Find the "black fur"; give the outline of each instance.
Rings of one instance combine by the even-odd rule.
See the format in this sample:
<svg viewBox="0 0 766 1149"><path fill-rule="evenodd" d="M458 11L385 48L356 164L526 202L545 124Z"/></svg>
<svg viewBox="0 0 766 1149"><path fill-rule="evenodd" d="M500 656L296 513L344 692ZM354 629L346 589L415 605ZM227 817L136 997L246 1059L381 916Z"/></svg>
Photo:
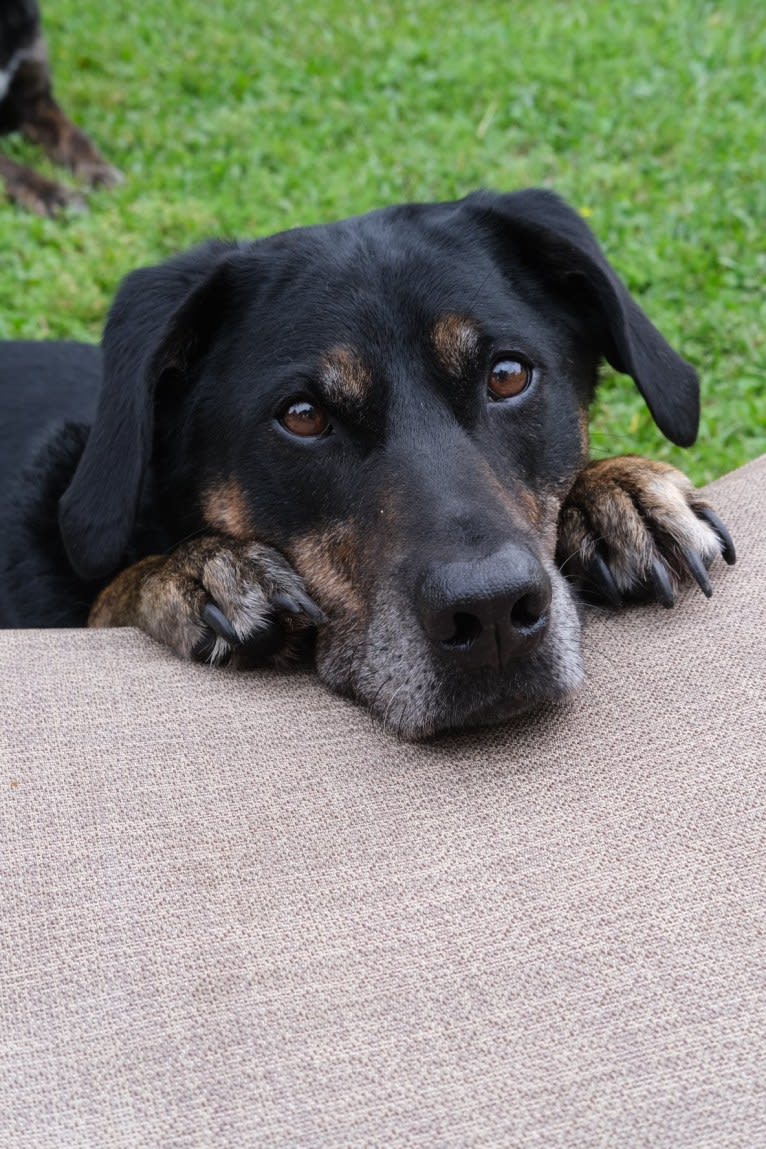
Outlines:
<svg viewBox="0 0 766 1149"><path fill-rule="evenodd" d="M39 6L36 0L4 0L0 7L0 71L5 71L17 52L30 49L40 32L40 15ZM13 105L9 99L9 107Z"/></svg>
<svg viewBox="0 0 766 1149"><path fill-rule="evenodd" d="M524 256L529 266L545 274L552 286L570 293L582 309L590 302L594 323L601 327L601 346L605 357L616 370L631 376L635 381L659 428L669 439L683 447L691 446L696 439L699 421L699 388L695 370L671 348L637 305L608 263L585 222L553 193L532 190L505 197L486 196L487 211L507 221L510 241Z"/></svg>
<svg viewBox="0 0 766 1149"><path fill-rule="evenodd" d="M476 453L502 482L545 492L571 481L582 461L578 415L592 400L601 356L633 376L663 432L685 446L697 434L698 398L695 371L676 355L627 293L581 218L550 192L528 191L507 196L482 192L455 203L390 207L367 216L242 244L209 243L158 267L139 270L125 279L110 313L103 341L103 388L87 441L83 428L55 431L12 495L3 489L6 508L3 624L8 625L82 625L97 589L134 558L203 530L202 499L210 485L234 475L263 541L285 552L300 535L354 519L361 529L375 530L372 494L388 484L411 486L405 501L414 539L424 552L471 544L490 549L502 532L488 510L485 522L469 522L482 497L466 449ZM2 436L14 451L13 474L19 475L20 423L30 448L30 411L40 413L40 429L53 418L90 420L98 376L97 352L63 344L40 344L38 349L0 346L0 370L15 358L14 411L9 419L10 390L4 382ZM322 355L334 346L353 346L368 364L373 387L362 409L339 399L331 409L335 431L328 441L295 442L278 427L276 414L296 394L317 398L317 365ZM479 360L459 386L439 369L430 339L434 324L446 313L471 317L481 331ZM498 349L522 353L535 365L541 380L516 406L486 411L486 366ZM449 533L465 519L465 540L449 543ZM18 396L31 382L29 410L19 410ZM78 393L72 365L86 363Z"/></svg>
<svg viewBox="0 0 766 1149"><path fill-rule="evenodd" d="M153 444L155 395L159 379L174 374L186 377L203 351L226 296L227 257L235 246L212 242L158 267L138 270L125 279L111 310L104 336L104 384L90 442L74 480L61 501L60 518L62 534L72 568L87 579L110 575L121 563L132 532ZM110 472L108 485L103 485L105 465ZM122 461L119 468L111 468L114 458Z"/></svg>

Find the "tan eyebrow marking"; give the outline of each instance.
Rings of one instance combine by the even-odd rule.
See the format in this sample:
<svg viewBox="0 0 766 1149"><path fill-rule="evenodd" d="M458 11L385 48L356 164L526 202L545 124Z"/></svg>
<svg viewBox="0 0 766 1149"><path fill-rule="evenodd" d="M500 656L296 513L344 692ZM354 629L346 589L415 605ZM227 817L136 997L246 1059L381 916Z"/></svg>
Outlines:
<svg viewBox="0 0 766 1149"><path fill-rule="evenodd" d="M245 540L254 537L254 532L244 492L234 479L229 479L205 491L202 498L203 516L207 524L217 530L234 538Z"/></svg>
<svg viewBox="0 0 766 1149"><path fill-rule="evenodd" d="M479 348L479 331L477 325L472 319L453 314L446 314L436 324L432 333L432 342L441 366L453 376L460 377L474 364Z"/></svg>
<svg viewBox="0 0 766 1149"><path fill-rule="evenodd" d="M322 360L322 382L329 398L339 400L350 399L358 403L366 398L371 386L371 380L365 365L352 349L341 344L328 351Z"/></svg>

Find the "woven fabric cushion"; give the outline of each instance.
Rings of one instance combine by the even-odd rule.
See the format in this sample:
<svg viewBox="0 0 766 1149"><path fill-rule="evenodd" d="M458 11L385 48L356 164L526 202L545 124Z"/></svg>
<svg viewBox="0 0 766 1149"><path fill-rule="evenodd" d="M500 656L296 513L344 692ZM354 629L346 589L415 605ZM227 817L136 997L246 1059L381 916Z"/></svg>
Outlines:
<svg viewBox="0 0 766 1149"><path fill-rule="evenodd" d="M133 631L0 633L0 1146L11 1149L303 1146L497 1146L749 1149L766 1144L766 692L764 678L766 458L714 484L710 494L735 535L741 561L732 570L716 564L712 601L691 590L676 608L594 613L586 633L587 684L573 701L506 726L409 746L386 735L362 710L327 693L309 673L240 675L185 665Z"/></svg>

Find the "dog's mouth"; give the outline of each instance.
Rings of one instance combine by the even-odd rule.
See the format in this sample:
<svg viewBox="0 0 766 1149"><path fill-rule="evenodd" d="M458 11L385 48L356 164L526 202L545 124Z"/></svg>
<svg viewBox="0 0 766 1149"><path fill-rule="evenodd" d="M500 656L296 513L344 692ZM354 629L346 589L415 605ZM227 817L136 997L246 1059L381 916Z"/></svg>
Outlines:
<svg viewBox="0 0 766 1149"><path fill-rule="evenodd" d="M392 680L391 688L374 699L370 709L387 733L412 741L426 740L446 731L497 724L512 720L542 705L565 697L578 684L574 680L566 684L550 681L545 684L531 682L527 676L509 676L500 682L488 673L482 681L472 682L470 687L444 688L430 695L408 679L398 684Z"/></svg>
<svg viewBox="0 0 766 1149"><path fill-rule="evenodd" d="M569 694L583 681L579 615L569 586L551 563L549 570L552 587L549 624L544 636L532 652L512 660L502 668L486 665L471 669L435 657L418 622L393 593L380 593L365 629L327 627L318 637L315 660L320 678L331 688L353 698L370 710L387 732L407 740L424 740L446 730L500 723Z"/></svg>

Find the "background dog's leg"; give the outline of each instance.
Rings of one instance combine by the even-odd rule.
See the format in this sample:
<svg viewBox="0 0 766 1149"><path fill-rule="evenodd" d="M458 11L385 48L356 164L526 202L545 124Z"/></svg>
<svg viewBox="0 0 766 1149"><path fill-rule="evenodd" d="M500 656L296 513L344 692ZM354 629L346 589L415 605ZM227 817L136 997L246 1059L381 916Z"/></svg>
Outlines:
<svg viewBox="0 0 766 1149"><path fill-rule="evenodd" d="M112 186L122 181L122 175L104 159L86 135L67 118L53 97L50 73L44 39L39 33L32 46L25 51L23 60L17 67L6 99L13 106L18 129L26 138L42 147L53 162L66 167L90 186Z"/></svg>
<svg viewBox="0 0 766 1149"><path fill-rule="evenodd" d="M208 535L185 542L167 556L150 556L121 572L101 593L92 607L88 622L91 627L135 626L172 648L179 656L217 663L233 660L239 665L251 665L281 656L288 658L300 653L300 636L323 621L325 617L306 592L303 581L276 550L251 542L241 543L222 536Z"/></svg>
<svg viewBox="0 0 766 1149"><path fill-rule="evenodd" d="M5 186L9 199L30 211L41 216L53 216L66 207L82 210L86 205L81 193L67 188L41 176L31 169L0 155L0 176Z"/></svg>
<svg viewBox="0 0 766 1149"><path fill-rule="evenodd" d="M560 511L556 561L565 575L582 583L586 591L618 608L624 600L657 600L667 607L672 606L679 586L693 578L707 596L713 592L707 570L719 554L730 564L735 561L735 549L727 528L682 472L666 464L631 456L591 462L580 472Z"/></svg>

